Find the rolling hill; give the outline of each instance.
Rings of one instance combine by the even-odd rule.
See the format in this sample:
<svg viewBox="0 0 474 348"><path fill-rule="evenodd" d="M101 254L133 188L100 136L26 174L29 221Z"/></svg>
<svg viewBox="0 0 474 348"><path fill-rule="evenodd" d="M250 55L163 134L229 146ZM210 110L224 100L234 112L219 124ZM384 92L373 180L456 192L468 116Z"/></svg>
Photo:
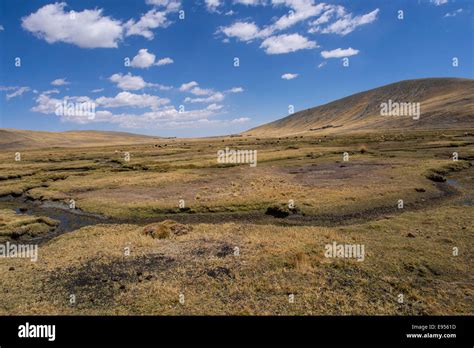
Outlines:
<svg viewBox="0 0 474 348"><path fill-rule="evenodd" d="M56 132L33 131L27 130L5 129L0 129L0 149L15 149L36 147L40 148L47 147L88 147L110 145L118 145L150 143L158 140L161 138L122 132L94 131L78 131Z"/></svg>
<svg viewBox="0 0 474 348"><path fill-rule="evenodd" d="M461 129L474 128L474 80L463 78L426 78L421 79L401 81L356 94L319 106L298 112L278 120L249 130L241 134L257 136L278 136L311 133L325 134L414 129L420 130L427 129ZM420 103L420 109L419 120L409 116L381 116L381 104L390 102L401 103Z"/></svg>

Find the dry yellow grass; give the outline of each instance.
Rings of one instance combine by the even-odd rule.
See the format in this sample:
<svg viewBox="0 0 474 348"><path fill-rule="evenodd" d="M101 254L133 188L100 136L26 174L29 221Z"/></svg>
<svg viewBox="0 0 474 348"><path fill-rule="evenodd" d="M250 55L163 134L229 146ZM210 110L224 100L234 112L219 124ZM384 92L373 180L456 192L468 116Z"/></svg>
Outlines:
<svg viewBox="0 0 474 348"><path fill-rule="evenodd" d="M13 161L14 150L0 153L0 197L0 231L11 231L11 226L51 225L39 215L16 215L10 206L28 198L39 204L67 204L71 198L82 213L99 213L113 219L63 234L40 245L38 262L34 263L25 259L0 259L0 314L234 314L238 315L395 314L474 314L472 265L473 229L472 216L474 140L466 131L372 134L353 136L258 139L250 137L183 140L170 139L151 144L82 148L21 150L22 162ZM229 166L217 164L216 152L225 147L258 150L258 166L252 169L248 164ZM325 258L325 246L334 242L365 245L365 260ZM189 226L184 233L175 233L170 222L158 224L164 219L174 219ZM432 171L444 176L451 182L437 183L427 178ZM277 218L265 214L269 208L288 217ZM452 161L453 151L459 152L459 162ZM125 152L132 154L130 162L122 160ZM403 210L396 207L400 198L405 202ZM343 152L349 153L349 162L342 161ZM76 304L69 303L71 294L76 296ZM397 302L399 294L404 294L404 303ZM146 225L155 232L143 233ZM185 200L185 207L179 207L179 199ZM291 199L296 208L287 208ZM460 254L453 256L454 247Z"/></svg>

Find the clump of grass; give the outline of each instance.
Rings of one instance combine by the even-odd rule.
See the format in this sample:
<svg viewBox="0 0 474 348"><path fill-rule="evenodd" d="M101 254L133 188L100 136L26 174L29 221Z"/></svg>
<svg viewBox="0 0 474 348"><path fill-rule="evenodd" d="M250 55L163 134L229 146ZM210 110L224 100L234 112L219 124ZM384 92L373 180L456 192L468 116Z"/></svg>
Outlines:
<svg viewBox="0 0 474 348"><path fill-rule="evenodd" d="M444 177L444 176L434 172L429 172L426 176L426 178L432 181L437 182L444 182L446 181L446 177Z"/></svg>
<svg viewBox="0 0 474 348"><path fill-rule="evenodd" d="M459 160L437 168L430 169L426 175L427 179L437 182L446 182L446 175L453 172L458 172L467 169L472 165L469 161Z"/></svg>
<svg viewBox="0 0 474 348"><path fill-rule="evenodd" d="M294 257L294 265L297 270L302 271L307 271L312 269L311 263L309 258L308 255L303 252L297 252Z"/></svg>
<svg viewBox="0 0 474 348"><path fill-rule="evenodd" d="M187 225L181 224L175 221L171 220L166 220L159 223L152 224L145 226L142 231L144 235L148 235L155 239L167 239L176 236L184 235L192 231L192 227Z"/></svg>

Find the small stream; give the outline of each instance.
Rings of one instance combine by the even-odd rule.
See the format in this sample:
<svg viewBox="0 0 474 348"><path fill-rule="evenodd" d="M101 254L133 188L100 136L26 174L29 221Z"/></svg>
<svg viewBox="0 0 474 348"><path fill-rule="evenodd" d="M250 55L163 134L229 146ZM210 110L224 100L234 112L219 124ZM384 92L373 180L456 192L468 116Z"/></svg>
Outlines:
<svg viewBox="0 0 474 348"><path fill-rule="evenodd" d="M357 215L353 216L305 216L297 215L282 219L276 219L261 212L229 213L218 214L214 213L190 214L175 214L137 221L133 221L107 217L85 212L79 209L71 209L66 203L59 201L33 201L24 195L19 197L10 196L0 197L0 209L12 209L18 214L22 214L48 217L60 222L57 228L51 233L27 239L32 242L43 243L59 235L77 230L86 226L101 224L123 223L144 224L162 221L168 218L184 223L220 223L236 221L243 223L258 223L283 225L294 224L313 225L322 226L338 224L337 221L348 222ZM455 202L457 205L474 206L474 194L468 188L472 186L469 182L473 177L460 179L448 178L446 184L438 184L438 189L444 192L446 196L452 196L454 192L462 193ZM360 219L365 220L375 219L381 214L399 212L395 208L386 210L381 208L373 212L360 212ZM466 179L469 183L461 182Z"/></svg>
<svg viewBox="0 0 474 348"><path fill-rule="evenodd" d="M18 214L49 217L50 218L59 221L59 225L55 228L54 232L29 239L28 240L32 242L43 242L61 234L74 231L80 228L101 223L111 223L112 221L99 215L89 214L79 209L70 209L66 203L52 201L38 202L34 202L21 197L7 196L0 198L0 209L12 209Z"/></svg>

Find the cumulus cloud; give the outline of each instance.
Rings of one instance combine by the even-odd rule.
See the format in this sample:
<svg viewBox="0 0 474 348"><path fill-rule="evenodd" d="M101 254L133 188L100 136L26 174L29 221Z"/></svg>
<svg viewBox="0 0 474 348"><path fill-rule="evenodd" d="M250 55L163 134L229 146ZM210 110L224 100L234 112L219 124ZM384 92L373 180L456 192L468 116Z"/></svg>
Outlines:
<svg viewBox="0 0 474 348"><path fill-rule="evenodd" d="M101 97L96 99L96 103L106 108L126 107L145 108L158 109L158 107L168 104L170 100L166 98L161 98L157 96L153 95L145 94L136 94L128 92L120 92L114 97Z"/></svg>
<svg viewBox="0 0 474 348"><path fill-rule="evenodd" d="M160 66L165 65L172 64L174 63L173 59L169 58L171 57L166 57L161 59L160 59L157 61L155 65Z"/></svg>
<svg viewBox="0 0 474 348"><path fill-rule="evenodd" d="M226 94L231 93L240 93L245 90L241 87L234 87L223 92L213 90L215 89L201 88L196 80L191 82L185 83L180 86L179 90L183 92L188 92L198 97L186 97L184 100L185 103L215 103L220 102L224 100Z"/></svg>
<svg viewBox="0 0 474 348"><path fill-rule="evenodd" d="M295 78L299 76L298 74L286 73L282 75L281 78L286 80L290 80Z"/></svg>
<svg viewBox="0 0 474 348"><path fill-rule="evenodd" d="M260 30L257 25L253 22L237 22L227 27L221 27L219 31L223 33L228 37L232 37L237 39L241 41L248 41L252 40L256 38L260 35Z"/></svg>
<svg viewBox="0 0 474 348"><path fill-rule="evenodd" d="M95 117L92 118L87 115L57 115L61 120L81 124L100 122L116 124L124 128L157 128L196 127L207 124L224 122L225 121L211 120L209 118L222 113L223 106L215 103L209 105L204 108L181 111L178 111L174 106L166 105L170 101L152 95L144 94L140 95L127 92L122 92L113 97L99 97L95 101L85 96L67 96L63 98L54 98L42 92L36 99L36 105L30 110L45 114L56 115L57 107L65 102L68 103L85 103L83 102L95 103L99 109L95 111ZM121 113L115 114L108 110L100 109L103 108L118 108L121 107L144 108L151 109L140 114L130 113Z"/></svg>
<svg viewBox="0 0 474 348"><path fill-rule="evenodd" d="M118 74L114 74L109 78L112 82L116 83L118 88L125 90L137 90L145 88L148 84L145 82L141 76L135 76L130 73L129 72L126 76L120 73L116 73Z"/></svg>
<svg viewBox="0 0 474 348"><path fill-rule="evenodd" d="M290 9L288 13L273 20L270 24L260 27L255 22L246 20L239 20L227 26L220 26L216 33L226 36L222 41L226 44L231 38L245 42L251 42L255 40L263 40L259 47L263 49L269 54L280 54L293 52L302 49L309 49L317 47L316 42L312 41L297 33L291 34L280 34L279 32L285 31L299 23L306 22L309 26L308 33L333 33L341 35L346 35L360 26L374 22L377 18L380 9L376 9L366 14L356 16L349 12L341 5L328 4L323 2L318 3L314 0L272 0L267 2L256 0L234 0L234 3L249 5L263 5L270 2L275 7L286 7Z"/></svg>
<svg viewBox="0 0 474 348"><path fill-rule="evenodd" d="M267 54L280 54L298 51L299 50L316 48L317 46L316 41L311 41L304 37L298 34L284 34L276 36L272 36L264 40L260 46L260 47L264 49Z"/></svg>
<svg viewBox="0 0 474 348"><path fill-rule="evenodd" d="M221 123L221 121L209 119L215 116L222 112L223 105L212 104L204 108L180 111L173 106L169 106L156 110L145 112L141 114L133 114L129 113L113 114L107 111L101 116L96 113L96 121L107 122L118 124L120 127L132 129L147 128L161 129L166 128L198 127Z"/></svg>
<svg viewBox="0 0 474 348"><path fill-rule="evenodd" d="M63 105L63 103L93 103L95 102L86 96L66 96L61 99L50 97L48 94L42 93L35 99L37 104L30 110L36 112L47 114L55 114L58 107L58 105ZM90 115L82 114L68 114L60 115L61 119L78 123L87 123L91 120Z"/></svg>
<svg viewBox="0 0 474 348"><path fill-rule="evenodd" d="M142 15L138 20L132 18L125 22L103 15L103 9L86 9L82 11L65 11L67 4L63 2L45 5L33 13L22 18L22 27L42 39L49 43L64 42L84 48L116 48L124 36L140 35L150 40L154 37L153 29L167 27L172 23L167 19L167 15L178 10L182 3L177 0L147 0L147 3L155 7Z"/></svg>
<svg viewBox="0 0 474 348"><path fill-rule="evenodd" d="M169 57L163 58L155 62L156 56L152 53L148 52L148 49L140 49L137 54L132 60L130 64L132 67L139 68L148 68L155 65L155 66L159 66L163 65L172 64L174 61L170 58Z"/></svg>
<svg viewBox="0 0 474 348"><path fill-rule="evenodd" d="M344 49L338 48L330 51L326 51L326 50L321 52L321 56L326 59L331 58L338 58L347 57L359 54L359 50L350 47L346 49Z"/></svg>
<svg viewBox="0 0 474 348"><path fill-rule="evenodd" d="M58 78L60 79L56 79L51 82L51 85L57 86L61 86L71 84L64 78Z"/></svg>
<svg viewBox="0 0 474 348"><path fill-rule="evenodd" d="M150 5L164 8L168 11L172 12L178 10L181 6L181 1L179 0L146 0L146 4Z"/></svg>
<svg viewBox="0 0 474 348"><path fill-rule="evenodd" d="M184 101L184 102L189 103L215 103L220 102L224 100L225 96L222 92L217 92L205 98L201 97L196 98L186 97Z"/></svg>
<svg viewBox="0 0 474 348"><path fill-rule="evenodd" d="M154 33L149 29L163 28L168 27L170 23L167 18L167 11L159 11L156 9L152 9L145 14L137 21L131 19L124 24L125 32L126 36L138 35L150 40L154 38Z"/></svg>
<svg viewBox="0 0 474 348"><path fill-rule="evenodd" d="M332 33L344 36L354 31L357 27L368 24L374 22L377 18L380 9L373 10L373 11L363 15L353 17L353 14L346 14L336 21L324 28L315 28L314 31L319 32L326 34Z"/></svg>
<svg viewBox="0 0 474 348"><path fill-rule="evenodd" d="M220 0L205 0L205 4L207 9L211 12L216 12L218 7L220 7L222 4Z"/></svg>
<svg viewBox="0 0 474 348"><path fill-rule="evenodd" d="M33 34L49 43L63 42L75 45L84 48L116 48L122 37L122 22L103 15L103 9L85 10L78 12L65 12L66 3L62 2L43 6L35 12L27 16L22 18L22 27Z"/></svg>
<svg viewBox="0 0 474 348"><path fill-rule="evenodd" d="M155 55L151 53L149 53L147 49L140 49L137 54L132 60L130 64L132 67L139 68L147 68L151 66L155 63Z"/></svg>
<svg viewBox="0 0 474 348"><path fill-rule="evenodd" d="M116 73L109 77L109 80L116 83L117 87L124 90L138 90L142 89L146 87L152 87L157 88L161 90L169 90L173 87L159 84L155 83L151 83L145 82L143 78L137 75L133 75L130 73L124 75L120 73Z"/></svg>
<svg viewBox="0 0 474 348"><path fill-rule="evenodd" d="M302 21L304 21L310 18L318 15L330 6L324 3L315 4L314 0L274 0L271 2L275 5L284 5L292 9L292 12L285 15L281 17L273 24L274 30L281 30L286 29Z"/></svg>
<svg viewBox="0 0 474 348"><path fill-rule="evenodd" d="M182 84L179 89L181 91L188 91L192 89L193 87L198 86L198 83L195 81L190 81L192 82Z"/></svg>

